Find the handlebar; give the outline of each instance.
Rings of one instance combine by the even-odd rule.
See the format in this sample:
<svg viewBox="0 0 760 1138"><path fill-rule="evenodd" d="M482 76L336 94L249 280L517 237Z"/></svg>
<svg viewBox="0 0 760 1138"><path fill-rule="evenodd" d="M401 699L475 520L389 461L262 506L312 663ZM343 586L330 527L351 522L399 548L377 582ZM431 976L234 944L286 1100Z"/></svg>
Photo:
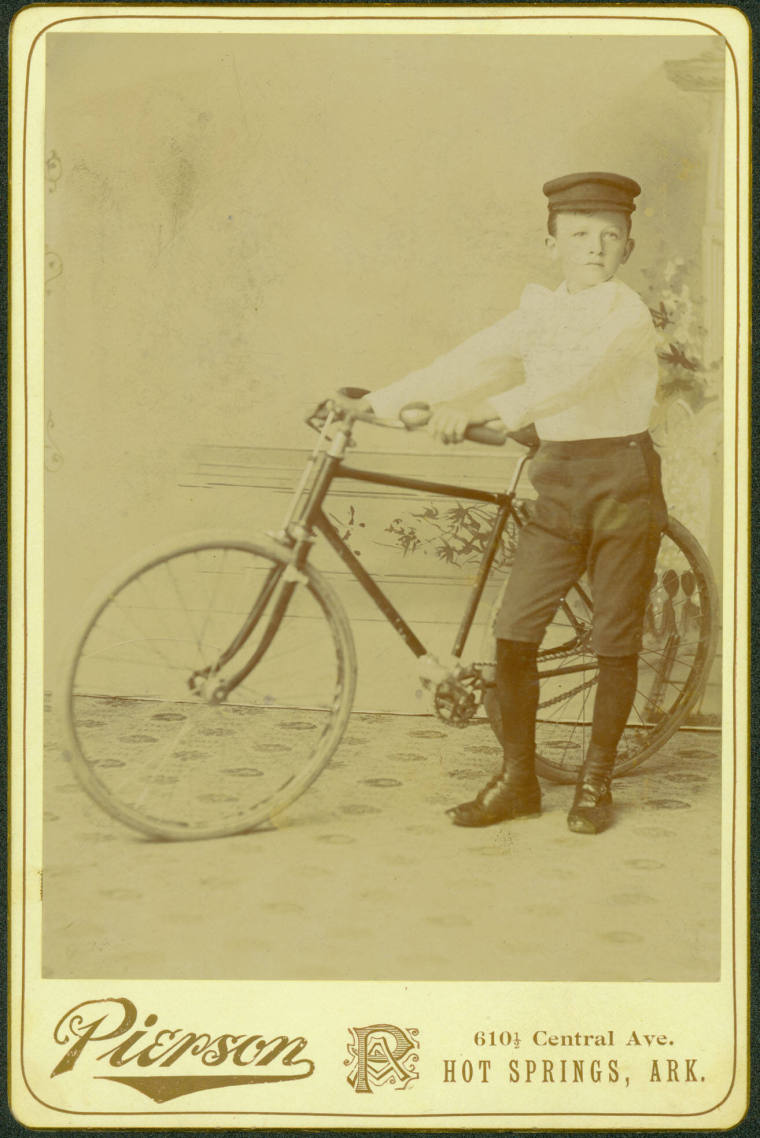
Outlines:
<svg viewBox="0 0 760 1138"><path fill-rule="evenodd" d="M464 436L467 440L493 446L500 446L510 439L527 448L533 454L538 448L540 440L533 423L513 431L508 430L504 424L495 417L492 422L498 422L499 426L474 425L467 428ZM399 417L407 429L417 429L426 426L432 416L432 409L428 403L409 403L399 411Z"/></svg>
<svg viewBox="0 0 760 1138"><path fill-rule="evenodd" d="M348 412L352 419L367 422L374 425L398 429L415 430L425 428L432 416L432 410L429 404L421 402L411 402L400 409L398 420L390 420L377 417L373 412L357 408ZM534 452L540 443L533 424L515 431L508 431L504 425L497 426L474 425L467 428L464 436L467 440L490 446L502 446L510 438ZM324 423L327 412L335 413L336 407L327 399L305 421L319 430ZM339 389L338 394L347 399L359 401L370 393L367 389L348 387Z"/></svg>
<svg viewBox="0 0 760 1138"><path fill-rule="evenodd" d="M467 427L463 438L486 445L497 446L503 446L510 434L502 423L500 426L474 425ZM419 429L427 425L432 416L432 408L426 403L414 402L404 406L399 413L399 417L404 425L409 430Z"/></svg>

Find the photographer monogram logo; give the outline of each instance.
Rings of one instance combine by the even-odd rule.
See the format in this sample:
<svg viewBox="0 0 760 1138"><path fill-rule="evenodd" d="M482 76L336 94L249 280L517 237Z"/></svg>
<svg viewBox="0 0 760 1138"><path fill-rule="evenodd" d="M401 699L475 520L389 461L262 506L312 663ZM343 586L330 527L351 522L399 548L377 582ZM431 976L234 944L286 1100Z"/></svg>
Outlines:
<svg viewBox="0 0 760 1138"><path fill-rule="evenodd" d="M372 1093L374 1087L389 1085L397 1089L406 1089L419 1077L415 1067L418 1057L418 1028L403 1029L392 1024L374 1024L369 1026L349 1028L353 1040L347 1046L349 1057L343 1064L351 1068L346 1079L356 1093Z"/></svg>

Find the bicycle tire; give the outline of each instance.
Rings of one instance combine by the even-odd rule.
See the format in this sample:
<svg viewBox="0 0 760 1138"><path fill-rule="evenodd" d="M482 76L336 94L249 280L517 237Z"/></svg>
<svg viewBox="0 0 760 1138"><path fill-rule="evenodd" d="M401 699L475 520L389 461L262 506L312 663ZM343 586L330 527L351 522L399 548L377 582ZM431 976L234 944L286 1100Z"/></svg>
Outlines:
<svg viewBox="0 0 760 1138"><path fill-rule="evenodd" d="M262 656L254 669L217 705L204 697L200 671L213 665L239 632L260 588L293 565L288 547L204 534L163 543L137 558L104 589L77 639L67 667L63 692L68 757L83 788L113 817L138 831L168 839L215 838L250 830L274 817L299 797L322 771L341 740L354 698L357 661L351 631L341 603L324 578L308 565L290 578L299 582L272 637L265 632L273 601L256 629L230 662L234 670L253 654L261 628Z"/></svg>
<svg viewBox="0 0 760 1138"><path fill-rule="evenodd" d="M630 773L648 759L682 726L704 691L716 650L718 606L717 590L708 558L693 535L677 520L670 516L662 536L647 612L634 706L620 741L613 774L616 778ZM565 604L549 627L538 655L539 675L556 665L576 666L581 670L562 679L542 676L536 731L536 768L539 775L557 783L575 782L589 741L597 674L596 658L590 647L591 611L587 589L572 586L565 599ZM494 694L484 701L493 728L499 735L500 725ZM570 627L567 606L584 631L579 635ZM500 603L495 601L489 621L490 630ZM686 640L679 638L688 625Z"/></svg>

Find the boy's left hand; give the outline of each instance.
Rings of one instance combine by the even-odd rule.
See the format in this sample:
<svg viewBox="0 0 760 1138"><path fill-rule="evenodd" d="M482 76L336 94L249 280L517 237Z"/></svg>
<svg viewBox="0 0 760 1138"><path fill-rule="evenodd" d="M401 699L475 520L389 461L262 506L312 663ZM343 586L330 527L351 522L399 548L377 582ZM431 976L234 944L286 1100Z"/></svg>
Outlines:
<svg viewBox="0 0 760 1138"><path fill-rule="evenodd" d="M458 443L462 441L469 426L482 425L499 417L492 406L485 401L467 404L455 401L435 405L428 427L434 438L445 443Z"/></svg>

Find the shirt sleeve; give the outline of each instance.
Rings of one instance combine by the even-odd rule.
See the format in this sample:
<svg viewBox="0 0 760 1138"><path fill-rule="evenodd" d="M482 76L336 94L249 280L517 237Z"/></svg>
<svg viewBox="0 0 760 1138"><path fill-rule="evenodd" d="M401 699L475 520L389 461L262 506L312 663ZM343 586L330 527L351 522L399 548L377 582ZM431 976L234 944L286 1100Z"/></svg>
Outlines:
<svg viewBox="0 0 760 1138"><path fill-rule="evenodd" d="M625 369L629 369L636 360L646 356L654 358L656 342L653 324L648 310L642 303L621 305L592 336L584 336L574 342L570 328L561 329L550 348L535 347L526 382L505 393L490 396L488 401L509 429L517 429L534 421L563 411L594 391L610 384L617 384Z"/></svg>
<svg viewBox="0 0 760 1138"><path fill-rule="evenodd" d="M381 417L396 417L401 408L410 402L421 401L433 404L459 397L502 377L506 380L515 362L520 360L522 318L519 308L491 326L477 333L447 353L434 360L429 366L412 372L403 378L373 393L367 398L376 414Z"/></svg>

